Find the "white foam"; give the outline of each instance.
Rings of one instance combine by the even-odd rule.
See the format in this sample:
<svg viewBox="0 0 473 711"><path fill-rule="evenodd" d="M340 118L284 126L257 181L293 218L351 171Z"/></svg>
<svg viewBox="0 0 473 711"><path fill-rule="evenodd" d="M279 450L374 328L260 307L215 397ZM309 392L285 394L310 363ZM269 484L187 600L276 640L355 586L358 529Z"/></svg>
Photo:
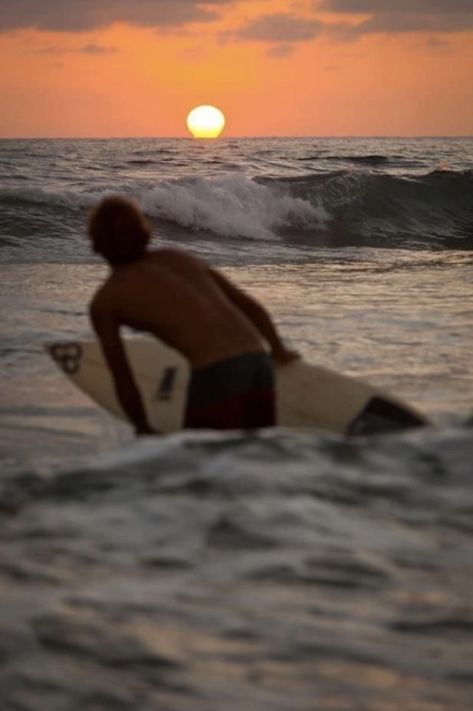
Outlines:
<svg viewBox="0 0 473 711"><path fill-rule="evenodd" d="M278 230L286 227L319 228L324 226L329 216L322 206L316 206L305 200L290 195L282 190L281 186L270 186L262 184L240 174L231 174L223 177L208 179L200 178L163 182L151 190L141 194L138 198L143 209L152 216L172 221L183 226L196 230L209 231L225 237L244 237L254 239L274 239Z"/></svg>

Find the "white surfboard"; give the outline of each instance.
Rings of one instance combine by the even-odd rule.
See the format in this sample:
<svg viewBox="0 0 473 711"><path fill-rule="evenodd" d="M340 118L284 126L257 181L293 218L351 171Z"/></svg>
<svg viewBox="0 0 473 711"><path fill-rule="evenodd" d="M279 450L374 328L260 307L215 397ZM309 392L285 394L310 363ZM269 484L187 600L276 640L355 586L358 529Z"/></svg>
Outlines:
<svg viewBox="0 0 473 711"><path fill-rule="evenodd" d="M278 424L284 426L323 429L339 433L360 434L428 423L426 419L412 408L389 394L362 381L300 360L276 368ZM182 429L190 374L189 363L180 353L154 338L124 338L126 352L151 425L162 432L173 432ZM74 341L47 344L46 348L53 359L73 383L100 405L117 417L127 419L116 397L111 375L97 340Z"/></svg>

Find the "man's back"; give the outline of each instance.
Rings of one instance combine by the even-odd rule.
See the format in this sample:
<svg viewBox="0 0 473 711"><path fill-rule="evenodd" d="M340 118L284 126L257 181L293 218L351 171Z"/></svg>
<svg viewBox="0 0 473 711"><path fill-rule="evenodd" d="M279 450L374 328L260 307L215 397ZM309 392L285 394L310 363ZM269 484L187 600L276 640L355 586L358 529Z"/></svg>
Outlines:
<svg viewBox="0 0 473 711"><path fill-rule="evenodd" d="M109 278L97 293L91 305L91 311L100 312L102 317L113 320L116 326L125 325L137 330L152 333L184 354L195 368L243 353L264 351L263 342L257 330L241 309L241 302L247 299L246 295L228 282L199 259L183 251L174 249L163 249L145 253L141 258L114 269Z"/></svg>

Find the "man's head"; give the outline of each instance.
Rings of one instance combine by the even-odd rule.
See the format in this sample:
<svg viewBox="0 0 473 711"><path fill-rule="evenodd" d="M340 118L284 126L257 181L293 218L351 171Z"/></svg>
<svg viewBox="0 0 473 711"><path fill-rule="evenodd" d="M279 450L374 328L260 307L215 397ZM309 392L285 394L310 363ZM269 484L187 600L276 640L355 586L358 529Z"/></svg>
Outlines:
<svg viewBox="0 0 473 711"><path fill-rule="evenodd" d="M151 236L151 229L138 207L133 201L119 196L111 196L103 199L93 211L89 219L88 230L94 251L102 256L113 266L118 266L136 260L144 254Z"/></svg>

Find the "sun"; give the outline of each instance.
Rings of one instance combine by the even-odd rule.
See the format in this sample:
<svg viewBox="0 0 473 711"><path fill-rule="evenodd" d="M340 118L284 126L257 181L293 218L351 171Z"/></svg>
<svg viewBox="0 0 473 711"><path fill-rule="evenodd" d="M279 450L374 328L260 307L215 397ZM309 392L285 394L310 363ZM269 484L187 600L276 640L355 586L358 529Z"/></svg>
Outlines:
<svg viewBox="0 0 473 711"><path fill-rule="evenodd" d="M223 113L216 107L209 105L201 105L191 110L187 117L187 127L194 138L217 138L221 133L225 125L225 118Z"/></svg>

